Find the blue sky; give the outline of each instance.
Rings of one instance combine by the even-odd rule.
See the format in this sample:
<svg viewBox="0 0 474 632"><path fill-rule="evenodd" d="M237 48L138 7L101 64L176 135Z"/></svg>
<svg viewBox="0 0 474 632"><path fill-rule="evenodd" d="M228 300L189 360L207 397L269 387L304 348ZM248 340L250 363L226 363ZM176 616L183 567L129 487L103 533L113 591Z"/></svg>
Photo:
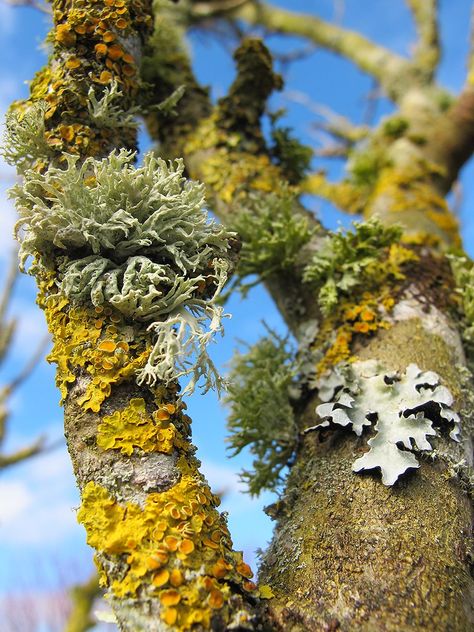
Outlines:
<svg viewBox="0 0 474 632"><path fill-rule="evenodd" d="M86 576L91 566L90 555L81 526L76 525L74 509L78 501L67 453L63 448L7 471L0 478L0 619L4 620L1 599L5 592L28 593L33 601L46 602L62 584ZM249 461L247 456L228 460L225 448L225 412L213 394L193 396L189 402L194 437L204 469L216 491L227 491L223 509L229 512L230 527L237 547L243 549L248 560L254 559L256 548L265 546L271 535L271 522L260 509L272 500L270 493L255 501L243 493L236 472ZM310 128L316 116L307 108L294 102L294 91L304 92L314 101L325 105L361 123L371 81L349 63L321 50L316 50L309 57L290 66L285 75L287 84L284 92L272 98L272 106L289 108L285 124L294 127L299 137L309 144L316 144L317 140ZM0 2L0 112L2 116L10 101L27 96L27 82L45 61L42 43L48 28L48 19L35 9L8 7ZM334 19L334 6L344 7L343 24L358 30L404 55L414 43L414 29L402 0L298 0L274 2L298 10L312 11L327 19ZM54 369L43 361L27 384L13 396L7 448L12 449L30 441L39 434L46 434L51 441L62 438L62 412L58 406L59 397L54 385ZM224 370L236 345L236 337L252 343L263 333L262 319L279 331L284 331L281 319L263 290L257 287L244 302L235 296L226 307L233 317L226 321L226 336L214 345L213 356ZM464 81L470 5L468 0L441 0L442 40L446 44L439 74L440 82L455 93ZM16 288L12 312L19 320L16 343L0 375L0 384L20 368L46 331L42 315L34 304L35 292L32 279L22 275ZM193 34L191 41L197 75L202 82L211 85L214 99L223 95L232 77L233 67L226 46L230 44L202 34ZM15 213L4 194L15 175L3 162L0 166L0 279L4 273L13 244L11 236ZM474 224L468 211L474 203L473 163L464 169L461 217L466 249L474 255ZM327 205L311 198L308 205L331 227L348 220ZM272 37L269 42L274 49L282 52L306 46L302 41ZM381 98L376 109L378 117L390 111L391 105ZM340 174L340 167L329 166L332 175ZM315 167L327 166L315 161ZM143 137L142 148L148 143Z"/></svg>

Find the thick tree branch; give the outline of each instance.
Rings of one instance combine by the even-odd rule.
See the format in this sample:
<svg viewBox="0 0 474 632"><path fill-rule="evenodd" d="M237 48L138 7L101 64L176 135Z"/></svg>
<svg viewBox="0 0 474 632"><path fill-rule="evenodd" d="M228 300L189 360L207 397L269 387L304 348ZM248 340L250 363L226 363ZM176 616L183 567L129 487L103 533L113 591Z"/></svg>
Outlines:
<svg viewBox="0 0 474 632"><path fill-rule="evenodd" d="M283 165L278 166L272 159L260 128L260 119L266 107L266 101L271 90L280 85L280 78L273 73L270 55L258 40L248 40L236 51L238 74L227 95L213 109L206 93L195 80L182 39L183 34L173 21L173 15L162 11L148 55L143 64L145 80L152 85L152 104L165 98L180 85L185 85L184 95L176 105L176 117L170 117L152 109L146 121L149 129L167 157L183 156L190 176L205 183L213 210L226 225L234 226L241 211L253 213L256 198L264 203L266 196L270 200L285 198L288 176ZM323 231L314 216L302 207L295 198L293 210L296 221L303 221L315 237L303 248L299 249L299 262L285 269L265 274L265 283L291 329L297 330L302 321L314 317L317 310L310 291L306 291L302 284L302 271L305 261L317 247ZM166 44L158 37L162 29L168 36ZM255 75L261 79L255 83Z"/></svg>
<svg viewBox="0 0 474 632"><path fill-rule="evenodd" d="M439 116L435 127L427 137L428 141L424 151L427 157L443 167L443 176L441 183L440 190L446 194L456 180L460 171L469 159L474 151L474 85L467 84L446 112Z"/></svg>
<svg viewBox="0 0 474 632"><path fill-rule="evenodd" d="M418 37L418 41L415 48L413 62L422 70L425 75L427 80L431 81L439 63L440 57L440 46L437 20L438 16L438 0L406 0L412 12L416 25Z"/></svg>
<svg viewBox="0 0 474 632"><path fill-rule="evenodd" d="M242 20L252 25L260 25L273 32L303 37L354 62L360 69L377 79L390 97L396 101L403 95L406 90L419 82L414 66L406 59L373 42L356 32L350 31L324 21L312 15L288 11L267 3L250 0L229 13L233 19ZM198 2L193 5L193 14L196 19L222 14L220 3Z"/></svg>

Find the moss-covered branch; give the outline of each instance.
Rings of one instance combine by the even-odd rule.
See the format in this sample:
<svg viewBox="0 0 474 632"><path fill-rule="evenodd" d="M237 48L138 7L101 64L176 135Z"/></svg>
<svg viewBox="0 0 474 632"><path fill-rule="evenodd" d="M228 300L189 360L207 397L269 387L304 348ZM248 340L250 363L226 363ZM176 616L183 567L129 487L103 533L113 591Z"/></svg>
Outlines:
<svg viewBox="0 0 474 632"><path fill-rule="evenodd" d="M259 230L251 233L255 258L268 257L278 266L265 269L264 277L267 285L291 327L296 327L307 308L301 306L306 301L310 310L314 303L310 295L305 295L301 285L304 264L320 238L320 226L312 214L304 210L298 200L299 186L307 160L301 147L286 131L274 135L274 145L268 148L260 126L269 93L281 85L281 80L273 71L269 53L259 40L246 39L236 52L237 75L227 95L213 109L206 95L194 78L186 51L182 43L183 32L174 20L175 16L168 3L158 2L159 16L156 32L144 63L144 76L153 87L152 99L164 98L180 85L185 85L184 95L176 105L176 116L168 117L158 111L151 111L147 119L148 127L167 155L183 155L189 174L205 183L214 212L231 228L241 229L240 214L252 215L257 225L265 215L269 221L259 224ZM291 265L286 256L282 258L280 247L283 243L273 231L270 216L273 212L283 238L290 223L294 228L290 239L300 247L296 257L292 254ZM244 233L243 268L252 257ZM162 77L167 79L168 93L161 93ZM167 46L156 36L166 32L169 42ZM292 288L293 296L288 296L288 287ZM260 82L255 83L254 76L260 76ZM263 273L262 266L253 272ZM259 236L263 241L257 245Z"/></svg>
<svg viewBox="0 0 474 632"><path fill-rule="evenodd" d="M440 59L440 47L438 27L438 0L406 0L412 12L416 26L418 38L414 53L414 62L425 74L428 81L432 80Z"/></svg>

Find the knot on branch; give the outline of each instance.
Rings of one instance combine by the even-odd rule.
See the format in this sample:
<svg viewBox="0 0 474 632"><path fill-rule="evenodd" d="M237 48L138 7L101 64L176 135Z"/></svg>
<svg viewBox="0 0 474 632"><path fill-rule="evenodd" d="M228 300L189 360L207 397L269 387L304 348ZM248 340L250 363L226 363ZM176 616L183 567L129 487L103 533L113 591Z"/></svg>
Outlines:
<svg viewBox="0 0 474 632"><path fill-rule="evenodd" d="M282 77L273 71L272 57L270 52L260 39L246 38L237 49L234 56L237 66L237 75L226 97L220 100L219 105L218 125L221 129L236 132L247 140L256 143L257 148L261 148L264 143L260 128L260 119L264 112L267 100L274 90L280 90L283 85Z"/></svg>

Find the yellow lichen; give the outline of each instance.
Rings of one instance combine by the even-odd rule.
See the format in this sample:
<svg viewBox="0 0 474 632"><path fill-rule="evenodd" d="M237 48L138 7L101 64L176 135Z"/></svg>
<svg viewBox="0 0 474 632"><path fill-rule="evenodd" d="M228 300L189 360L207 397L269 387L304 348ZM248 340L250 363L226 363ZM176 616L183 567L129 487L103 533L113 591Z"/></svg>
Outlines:
<svg viewBox="0 0 474 632"><path fill-rule="evenodd" d="M317 363L316 372L319 376L324 373L339 362L346 361L352 362L356 359L352 351L352 344L358 335L367 336L373 335L378 329L387 329L390 325L386 318L395 303L394 299L390 296L389 289L385 288L378 294L364 291L357 304L346 299L340 303L335 313L323 321L321 328L313 345L314 348L324 349L324 357ZM327 340L331 341L328 346Z"/></svg>
<svg viewBox="0 0 474 632"><path fill-rule="evenodd" d="M101 313L102 318L98 321L96 309L72 306L66 297L54 291L55 287L54 278L52 274L46 279L38 280L39 288L38 303L44 310L49 330L53 336L53 348L47 360L57 364L56 382L62 397L62 402L66 398L69 386L74 383L80 370L85 370L90 377L83 394L78 397L78 404L94 412L98 412L104 400L110 395L112 386L134 376L138 370L144 366L149 355L150 347L146 340L146 333L135 331L124 323L123 317L109 308L105 308ZM127 336L134 336L133 342L123 339L125 332ZM121 329L116 328L117 322L122 325Z"/></svg>
<svg viewBox="0 0 474 632"><path fill-rule="evenodd" d="M172 453L177 433L176 427L169 421L163 421L156 415L161 411L159 410L152 414L148 413L144 398L132 398L124 409L115 411L112 415L104 416L98 427L97 442L98 446L105 450L112 449L119 450L123 454L130 456L136 448L146 452L160 452L168 454ZM171 417L168 412L167 420Z"/></svg>
<svg viewBox="0 0 474 632"><path fill-rule="evenodd" d="M149 493L143 508L134 504L121 505L103 488L91 481L84 487L82 505L77 517L86 527L88 543L104 557L118 556L114 563L124 563L121 578L112 580L111 589L117 597L133 597L141 585L152 586L163 607L161 617L179 630L190 630L195 623L201 623L204 628L209 628L213 612L225 608L231 593L230 583L240 585L242 590L258 594L255 585L247 579L253 575L248 565L243 562L241 553L234 552L226 523L216 509L220 499L213 495L196 470L197 461L180 458L177 464L182 474L179 482L166 491ZM107 579L104 568L100 566L101 582L106 585Z"/></svg>
<svg viewBox="0 0 474 632"><path fill-rule="evenodd" d="M410 169L397 169L389 167L382 170L366 207L366 215L370 216L374 205L377 210L379 201L384 199L384 205L390 213L409 213L409 216L401 216L397 221L403 222L408 238L412 232L424 239L431 239L435 238L456 245L460 245L459 224L442 195L438 194L433 184L433 179L438 173L437 165L421 163L417 165L410 165Z"/></svg>

